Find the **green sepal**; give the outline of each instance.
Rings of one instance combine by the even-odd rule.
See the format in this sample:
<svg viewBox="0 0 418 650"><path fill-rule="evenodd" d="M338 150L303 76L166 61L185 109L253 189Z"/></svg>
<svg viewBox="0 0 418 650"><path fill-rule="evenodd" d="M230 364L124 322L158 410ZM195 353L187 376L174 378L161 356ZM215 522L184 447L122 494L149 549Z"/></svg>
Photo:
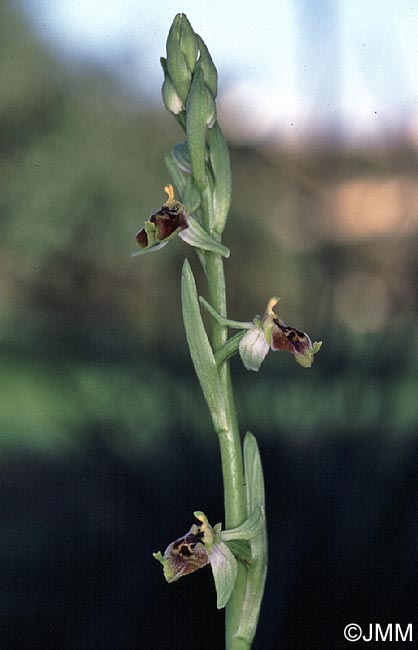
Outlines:
<svg viewBox="0 0 418 650"><path fill-rule="evenodd" d="M182 202L187 209L187 213L195 213L198 209L201 202L201 198L198 190L194 182L192 174L187 177L187 178L183 194L182 195Z"/></svg>
<svg viewBox="0 0 418 650"><path fill-rule="evenodd" d="M174 236L176 236L177 232L174 233L169 237L162 242L158 242L156 239L156 228L155 224L150 221L146 221L144 225L145 230L147 234L148 243L147 247L139 249L131 254L132 257L157 251L162 249L169 241Z"/></svg>
<svg viewBox="0 0 418 650"><path fill-rule="evenodd" d="M187 99L191 83L192 75L187 63L186 58L181 48L181 36L182 24L184 20L183 14L177 14L174 19L169 31L166 45L167 53L167 69L173 84L182 101L185 103Z"/></svg>
<svg viewBox="0 0 418 650"><path fill-rule="evenodd" d="M197 64L195 70L190 90L187 101L186 116L186 122L188 141L188 145L193 175L197 186L200 192L206 188L208 181L206 175L205 165L206 147L207 97L203 73L201 66Z"/></svg>
<svg viewBox="0 0 418 650"><path fill-rule="evenodd" d="M218 77L216 68L214 64L211 56L207 47L202 38L198 35L196 35L200 52L199 61L202 67L204 73L205 83L209 88L215 98L217 94L217 85Z"/></svg>
<svg viewBox="0 0 418 650"><path fill-rule="evenodd" d="M253 322L247 322L237 321L226 318L222 316L207 302L203 296L199 296L199 301L217 322L221 325L236 329L246 329L244 330L252 329L254 325Z"/></svg>
<svg viewBox="0 0 418 650"><path fill-rule="evenodd" d="M152 553L153 557L164 566L164 561L163 556L161 552L162 551L159 551L155 553Z"/></svg>
<svg viewBox="0 0 418 650"><path fill-rule="evenodd" d="M205 231L204 229L193 217L187 216L188 228L178 233L178 236L187 243L195 247L215 253L227 258L229 257L230 253L229 249L220 243Z"/></svg>
<svg viewBox="0 0 418 650"><path fill-rule="evenodd" d="M183 263L181 288L183 319L189 348L194 367L211 414L215 429L218 433L227 430L227 424L225 412L224 394L218 373L216 362L213 353L201 316L195 280L189 263L187 259Z"/></svg>
<svg viewBox="0 0 418 650"><path fill-rule="evenodd" d="M203 531L203 543L208 553L214 579L217 596L217 608L220 609L226 606L234 587L237 574L237 563L233 554L226 544L222 541L221 524L216 524L213 528L210 524L205 514L200 511L195 511L194 516L201 521L200 531Z"/></svg>
<svg viewBox="0 0 418 650"><path fill-rule="evenodd" d="M313 365L314 356L320 349L322 346L322 341L320 342L314 342L311 349L307 350L304 354L294 354L294 357L298 364L305 368L309 368Z"/></svg>
<svg viewBox="0 0 418 650"><path fill-rule="evenodd" d="M148 245L147 247L151 247L158 243L156 236L157 231L156 227L154 223L148 220L144 222L144 228L147 235Z"/></svg>
<svg viewBox="0 0 418 650"><path fill-rule="evenodd" d="M215 184L213 196L214 210L216 217L214 228L218 233L223 233L230 208L232 193L232 181L229 151L227 143L217 122L212 128L208 130L207 138L209 147L211 166L214 174Z"/></svg>
<svg viewBox="0 0 418 650"><path fill-rule="evenodd" d="M188 175L182 171L174 160L172 154L166 154L164 158L165 164L173 182L177 195L182 198L184 194Z"/></svg>
<svg viewBox="0 0 418 650"><path fill-rule="evenodd" d="M234 587L237 575L237 562L233 554L226 544L222 542L217 542L213 547L210 553L210 562L215 584L217 596L217 608L221 609L225 607L229 600Z"/></svg>
<svg viewBox="0 0 418 650"><path fill-rule="evenodd" d="M318 342L314 342L313 345L313 353L315 354L321 349L322 345L322 341Z"/></svg>
<svg viewBox="0 0 418 650"><path fill-rule="evenodd" d="M167 239L166 241L154 244L154 245L143 248L140 249L131 253L131 257L136 257L136 256L158 251L159 250L160 250L169 243Z"/></svg>
<svg viewBox="0 0 418 650"><path fill-rule="evenodd" d="M248 330L239 343L239 353L245 367L248 370L258 371L270 348L266 340L265 334L261 326L254 324L252 328Z"/></svg>

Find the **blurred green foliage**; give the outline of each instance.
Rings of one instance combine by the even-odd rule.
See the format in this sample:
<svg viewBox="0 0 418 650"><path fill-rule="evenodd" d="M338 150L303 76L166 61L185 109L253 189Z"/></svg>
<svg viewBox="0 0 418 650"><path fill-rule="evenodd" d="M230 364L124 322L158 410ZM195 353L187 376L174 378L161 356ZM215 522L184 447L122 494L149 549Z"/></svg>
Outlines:
<svg viewBox="0 0 418 650"><path fill-rule="evenodd" d="M164 200L163 186L169 179L163 163L164 153L182 137L172 117L142 101L124 96L114 82L97 69L72 70L54 58L17 12L3 3L0 8L0 301L0 442L4 449L76 450L90 432L100 431L121 451L159 448L173 431L193 430L200 437L211 436L209 417L192 373L180 318L179 275L184 255L193 261L193 252L178 240L159 253L133 260L134 236L145 220ZM280 294L283 320L325 342L311 371L302 370L288 355L270 354L260 374L248 373L234 360L240 421L252 430L298 437L343 431L412 434L418 423L417 381L418 355L417 316L418 234L338 241L324 225L330 217L321 202L321 190L335 182L368 174L416 174L416 156L406 149L356 154L317 148L298 153L242 146L233 148L234 204L224 239L232 254L226 266L231 318L246 320L263 311L269 295ZM383 316L368 328L382 301L374 306L373 283L346 297L340 293L354 273L359 282L368 277L377 278L385 289Z"/></svg>

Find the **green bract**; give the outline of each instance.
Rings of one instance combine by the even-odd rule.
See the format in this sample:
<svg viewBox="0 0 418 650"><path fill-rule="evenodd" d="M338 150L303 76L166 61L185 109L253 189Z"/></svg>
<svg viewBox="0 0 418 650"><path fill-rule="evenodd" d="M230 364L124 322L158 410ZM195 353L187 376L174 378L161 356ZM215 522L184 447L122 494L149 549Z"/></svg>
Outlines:
<svg viewBox="0 0 418 650"><path fill-rule="evenodd" d="M194 179L199 190L203 190L207 185L208 181L206 173L205 161L206 155L206 129L208 118L208 104L203 72L199 63L196 68L187 101L186 120L186 124L188 139L188 146L190 157L192 170Z"/></svg>
<svg viewBox="0 0 418 650"><path fill-rule="evenodd" d="M232 186L231 172L228 147L219 125L216 123L208 132L209 155L215 182L213 193L213 204L215 216L214 230L219 233L222 233L225 227L231 204Z"/></svg>
<svg viewBox="0 0 418 650"><path fill-rule="evenodd" d="M216 98L217 92L217 81L218 83L217 71L210 54L204 42L199 35L196 35L199 48L200 52L199 63L200 61L204 74L205 82L211 91L214 98Z"/></svg>
<svg viewBox="0 0 418 650"><path fill-rule="evenodd" d="M242 605L242 611L237 636L251 643L255 635L264 589L267 571L268 549L266 524L264 515L263 525L259 527L249 541L250 545L252 561L249 566L248 571L245 596ZM263 470L257 442L253 434L247 432L244 439L244 462L246 481L248 515L250 519L258 509L265 515L265 496Z"/></svg>

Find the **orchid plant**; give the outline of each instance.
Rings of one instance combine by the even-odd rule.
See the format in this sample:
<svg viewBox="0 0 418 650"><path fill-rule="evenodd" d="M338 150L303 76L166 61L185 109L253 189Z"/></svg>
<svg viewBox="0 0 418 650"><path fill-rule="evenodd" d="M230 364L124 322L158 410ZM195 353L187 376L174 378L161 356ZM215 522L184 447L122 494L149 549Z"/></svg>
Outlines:
<svg viewBox="0 0 418 650"><path fill-rule="evenodd" d="M175 146L164 160L173 182L165 187L167 198L159 211L151 215L136 235L138 249L134 255L159 251L177 236L195 249L207 279L208 299L199 296L189 260L184 261L181 282L182 313L190 354L219 440L224 488L225 531L220 523L212 527L203 511L193 512L200 524L194 523L186 534L169 544L164 553L154 553L154 557L162 564L166 581L173 582L210 563L217 593L217 608L225 608L226 650L249 650L255 635L264 589L267 567L267 538L263 471L256 438L248 431L241 442L228 360L238 353L247 369L257 372L269 349L289 351L301 366L309 368L322 343L313 343L306 333L287 326L274 310L280 298L270 298L263 316L244 323L228 319L223 259L231 254L221 241L231 204L231 172L228 146L218 123L216 107L217 71L204 41L193 30L186 16L179 13L174 19L167 38L167 57L161 59L164 76L162 95L165 106L185 131L185 140ZM201 315L201 306L211 314L211 336L207 334ZM229 329L240 330L234 336L229 337Z"/></svg>

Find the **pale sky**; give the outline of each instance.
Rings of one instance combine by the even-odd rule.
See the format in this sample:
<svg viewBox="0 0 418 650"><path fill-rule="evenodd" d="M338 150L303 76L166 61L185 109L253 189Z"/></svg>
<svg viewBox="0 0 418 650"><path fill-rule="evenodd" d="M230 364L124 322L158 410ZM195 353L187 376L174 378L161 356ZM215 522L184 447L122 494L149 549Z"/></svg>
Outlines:
<svg viewBox="0 0 418 650"><path fill-rule="evenodd" d="M111 69L131 90L156 100L160 97L161 75L159 57L165 55L166 36L174 15L179 12L186 13L195 31L201 35L210 49L220 76L220 104L235 105L240 120L253 122L253 128L302 131L313 124L350 132L350 137L379 137L380 132L395 129L403 121L418 117L418 0L261 0L257 2L214 0L194 1L154 0L16 0L32 16L40 35L68 57L77 59L89 57Z"/></svg>

